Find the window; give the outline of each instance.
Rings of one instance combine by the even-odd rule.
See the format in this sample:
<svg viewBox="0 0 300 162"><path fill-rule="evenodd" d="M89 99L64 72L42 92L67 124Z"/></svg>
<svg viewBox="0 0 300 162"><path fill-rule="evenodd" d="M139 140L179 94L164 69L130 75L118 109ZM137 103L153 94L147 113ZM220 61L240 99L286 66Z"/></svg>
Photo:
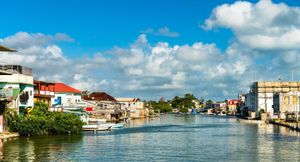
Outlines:
<svg viewBox="0 0 300 162"><path fill-rule="evenodd" d="M289 104L289 96L285 96L284 99L284 104L287 105Z"/></svg>
<svg viewBox="0 0 300 162"><path fill-rule="evenodd" d="M293 96L293 104L296 105L298 104L298 97L297 96Z"/></svg>

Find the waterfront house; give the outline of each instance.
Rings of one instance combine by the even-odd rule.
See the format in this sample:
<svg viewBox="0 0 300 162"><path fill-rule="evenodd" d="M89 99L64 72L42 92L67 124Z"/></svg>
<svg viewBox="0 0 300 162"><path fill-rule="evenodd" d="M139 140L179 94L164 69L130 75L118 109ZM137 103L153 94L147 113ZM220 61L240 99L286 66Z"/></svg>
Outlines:
<svg viewBox="0 0 300 162"><path fill-rule="evenodd" d="M117 102L117 100L115 98L104 92L94 92L88 95L84 96L83 97L83 102L86 102L87 105L86 110L91 116L92 118L105 119L109 121L115 121L124 120L129 117L126 116L128 115L126 110L122 110L121 108L121 104Z"/></svg>
<svg viewBox="0 0 300 162"><path fill-rule="evenodd" d="M54 107L63 108L76 107L78 102L79 103L80 103L82 99L81 96L81 92L78 90L63 83L54 83L54 98L51 98L51 107L56 108Z"/></svg>
<svg viewBox="0 0 300 162"><path fill-rule="evenodd" d="M1 73L0 78L0 92L1 100L6 102L8 107L8 108L12 108L16 109L18 113L22 114L25 113L25 109L34 106L33 95L34 87L33 80L32 69L19 65L0 65L0 70L5 73Z"/></svg>
<svg viewBox="0 0 300 162"><path fill-rule="evenodd" d="M229 113L234 114L236 113L238 104L239 102L239 100L233 99L228 99L226 105L227 103L227 106Z"/></svg>
<svg viewBox="0 0 300 162"><path fill-rule="evenodd" d="M116 101L121 104L121 109L124 110L129 110L130 112L130 118L134 119L135 118L140 118L144 117L149 116L149 110L145 108L145 103L143 102L138 98L116 98Z"/></svg>
<svg viewBox="0 0 300 162"><path fill-rule="evenodd" d="M42 81L34 80L34 102L41 102L45 103L48 107L49 109L52 106L51 101L51 99L55 97L55 93L54 95L55 89L55 83L51 82Z"/></svg>

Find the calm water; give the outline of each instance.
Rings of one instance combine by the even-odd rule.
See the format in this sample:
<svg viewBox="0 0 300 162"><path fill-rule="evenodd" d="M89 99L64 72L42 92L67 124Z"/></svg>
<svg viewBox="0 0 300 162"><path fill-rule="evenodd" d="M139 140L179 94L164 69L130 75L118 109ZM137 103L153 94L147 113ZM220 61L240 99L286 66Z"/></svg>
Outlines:
<svg viewBox="0 0 300 162"><path fill-rule="evenodd" d="M51 136L24 138L6 142L0 147L0 157L2 161L175 161L277 161L300 161L300 133L290 131L285 128L271 125L242 124L232 118L210 117L206 117L198 115L162 115L161 117L149 120L136 120L127 125L126 128L110 132L102 132L98 133L86 132L81 135Z"/></svg>

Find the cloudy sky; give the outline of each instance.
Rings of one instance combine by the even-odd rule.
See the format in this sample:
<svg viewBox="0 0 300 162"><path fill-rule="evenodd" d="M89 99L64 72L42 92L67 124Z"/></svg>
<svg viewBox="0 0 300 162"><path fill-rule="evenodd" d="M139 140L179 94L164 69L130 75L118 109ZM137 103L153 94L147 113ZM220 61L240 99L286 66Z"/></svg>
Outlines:
<svg viewBox="0 0 300 162"><path fill-rule="evenodd" d="M0 30L0 44L17 50L17 53L0 53L0 64L19 64L33 68L35 79L50 81L64 82L80 90L99 91L105 91L116 97L140 97L144 99L158 99L162 96L169 99L176 95L182 95L187 92L192 93L200 98L220 100L234 98L241 92L248 92L250 83L257 80L274 81L280 79L288 81L292 80L292 72L295 80L300 80L300 0L281 1L276 0L244 1L223 0L213 1L185 0L162 1L158 0L112 0L108 1L84 0L66 1L54 0L44 1L30 0L26 1L6 0L0 0L1 25Z"/></svg>

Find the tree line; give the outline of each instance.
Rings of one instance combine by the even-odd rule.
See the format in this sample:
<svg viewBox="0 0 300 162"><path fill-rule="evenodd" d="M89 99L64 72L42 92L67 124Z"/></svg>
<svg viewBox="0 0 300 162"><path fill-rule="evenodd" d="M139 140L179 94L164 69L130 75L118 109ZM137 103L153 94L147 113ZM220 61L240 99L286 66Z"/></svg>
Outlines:
<svg viewBox="0 0 300 162"><path fill-rule="evenodd" d="M187 113L188 111L188 109L195 108L196 108L196 103L203 104L204 100L202 99L197 99L194 95L190 93L187 93L183 96L176 96L171 100L166 100L162 97L158 102L154 101L149 101L148 104L153 108L155 112L165 113L170 112L172 112L173 109L179 109L179 112L183 113Z"/></svg>

